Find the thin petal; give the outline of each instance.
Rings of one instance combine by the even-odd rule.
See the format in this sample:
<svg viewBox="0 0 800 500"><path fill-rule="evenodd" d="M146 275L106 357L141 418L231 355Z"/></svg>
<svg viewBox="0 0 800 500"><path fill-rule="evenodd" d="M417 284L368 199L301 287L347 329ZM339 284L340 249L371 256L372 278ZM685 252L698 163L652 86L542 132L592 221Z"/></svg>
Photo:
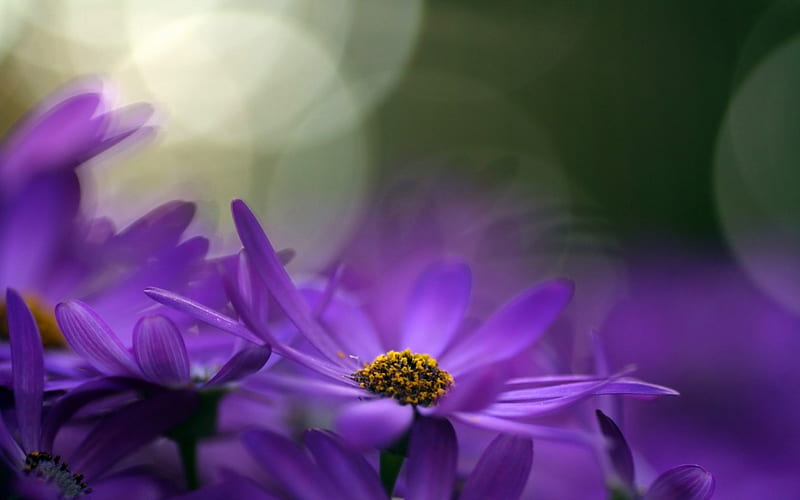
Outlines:
<svg viewBox="0 0 800 500"><path fill-rule="evenodd" d="M330 498L330 489L318 476L316 468L306 453L291 441L283 436L267 431L247 431L242 438L245 447L267 473L282 484L293 498L305 500L326 500Z"/></svg>
<svg viewBox="0 0 800 500"><path fill-rule="evenodd" d="M603 444L600 439L595 433L558 427L551 427L510 420L477 413L457 413L451 417L465 424L491 430L502 433L520 436L525 436L535 439L543 439L553 441L569 443L580 445L593 449Z"/></svg>
<svg viewBox="0 0 800 500"><path fill-rule="evenodd" d="M153 287L144 288L144 293L155 301L184 313L202 322L233 334L251 342L256 343L262 341L239 322L190 299L184 297L169 291Z"/></svg>
<svg viewBox="0 0 800 500"><path fill-rule="evenodd" d="M490 444L481 456L477 464L466 480L460 500L480 500L494 498L509 500L516 500L521 496L529 476L533 458L533 443L531 439L504 435L499 435Z"/></svg>
<svg viewBox="0 0 800 500"><path fill-rule="evenodd" d="M409 445L409 452L407 468L406 497L410 500L436 500L450 498L455 484L458 450L455 432L452 425L444 419L422 417L415 422L412 429Z"/></svg>
<svg viewBox="0 0 800 500"><path fill-rule="evenodd" d="M648 398L662 396L673 396L680 395L676 391L667 387L649 383L635 379L626 379L613 381L601 386L597 385L605 379L598 379L591 381L567 383L543 387L505 391L498 400L505 402L539 400L567 396L583 391L592 387L596 388L590 394L597 395L624 395Z"/></svg>
<svg viewBox="0 0 800 500"><path fill-rule="evenodd" d="M1 415L0 418L0 452L2 452L2 458L12 467L17 467L24 461L25 453L20 447L7 427Z"/></svg>
<svg viewBox="0 0 800 500"><path fill-rule="evenodd" d="M347 498L380 500L385 498L385 494L375 470L361 455L347 448L338 437L327 431L315 430L310 430L305 433L304 440L306 446L313 456L321 472L327 476L328 480L337 490L334 491L347 492Z"/></svg>
<svg viewBox="0 0 800 500"><path fill-rule="evenodd" d="M632 453L621 431L613 420L608 417L599 410L596 410L596 416L602 433L607 439L607 444L605 448L609 458L611 468L616 477L629 492L635 492L635 471Z"/></svg>
<svg viewBox="0 0 800 500"><path fill-rule="evenodd" d="M56 306L56 318L60 328L71 347L94 367L102 373L112 375L119 375L138 376L140 372L131 355L122 344L118 337L98 315L85 304L79 301L69 301Z"/></svg>
<svg viewBox="0 0 800 500"><path fill-rule="evenodd" d="M32 451L40 449L42 406L44 380L43 349L40 335L33 316L22 298L13 289L8 289L6 293L7 316L11 354L15 408L24 450Z"/></svg>
<svg viewBox="0 0 800 500"><path fill-rule="evenodd" d="M698 465L682 465L667 471L660 475L651 486L644 498L646 500L706 500L711 498L715 489L715 480L711 474Z"/></svg>
<svg viewBox="0 0 800 500"><path fill-rule="evenodd" d="M328 335L313 318L312 311L289 277L257 219L242 200L234 200L232 204L233 218L241 241L256 271L272 294L278 304L298 329L317 350L335 364L342 364L337 354L340 350L331 340Z"/></svg>
<svg viewBox="0 0 800 500"><path fill-rule="evenodd" d="M573 291L572 283L565 280L553 280L528 290L515 298L492 316L484 325L462 344L447 352L440 361L443 368L455 375L461 372L472 369L476 366L493 363L512 357L534 343L555 320L571 299Z"/></svg>
<svg viewBox="0 0 800 500"><path fill-rule="evenodd" d="M206 385L208 386L221 385L233 381L241 379L261 369L268 360L271 354L271 348L265 345L251 344L237 352L214 376Z"/></svg>
<svg viewBox="0 0 800 500"><path fill-rule="evenodd" d="M97 477L112 467L118 461L165 433L188 418L197 408L199 404L198 395L191 391L165 391L149 398L132 404L105 417L97 424L76 449L81 451L74 460L75 470L82 471L87 478Z"/></svg>
<svg viewBox="0 0 800 500"><path fill-rule="evenodd" d="M464 315L469 302L471 289L471 271L465 263L459 261L434 264L425 270L416 282L409 297L406 314L401 333L401 348L409 348L414 351L426 353L437 358L449 344Z"/></svg>
<svg viewBox="0 0 800 500"><path fill-rule="evenodd" d="M331 336L341 348L342 353L348 357L355 356L354 364L359 366L363 363L372 361L375 357L386 352L381 343L380 337L369 318L358 306L334 297L328 304L320 318L321 322L326 326ZM318 303L322 298L320 292L312 290L303 290L303 294L308 297L311 303Z"/></svg>
<svg viewBox="0 0 800 500"><path fill-rule="evenodd" d="M148 258L161 251L175 246L179 243L181 236L193 219L196 212L196 207L194 203L176 200L161 205L138 219L118 233L109 243L109 250L133 262L143 262Z"/></svg>
<svg viewBox="0 0 800 500"><path fill-rule="evenodd" d="M444 415L457 411L476 411L486 407L495 402L502 390L507 377L502 368L495 365L464 374L456 378L454 385L434 408L434 413Z"/></svg>
<svg viewBox="0 0 800 500"><path fill-rule="evenodd" d="M178 327L169 319L160 315L151 315L141 318L135 325L133 335L133 349L136 360L144 375L151 381L165 385L176 385L188 383L190 378L190 368L188 356L185 344Z"/></svg>
<svg viewBox="0 0 800 500"><path fill-rule="evenodd" d="M396 400L389 398L379 399L355 403L343 409L336 420L336 427L339 434L351 445L360 449L379 448L385 448L395 443L410 427L414 417L413 408L409 405L401 405Z"/></svg>

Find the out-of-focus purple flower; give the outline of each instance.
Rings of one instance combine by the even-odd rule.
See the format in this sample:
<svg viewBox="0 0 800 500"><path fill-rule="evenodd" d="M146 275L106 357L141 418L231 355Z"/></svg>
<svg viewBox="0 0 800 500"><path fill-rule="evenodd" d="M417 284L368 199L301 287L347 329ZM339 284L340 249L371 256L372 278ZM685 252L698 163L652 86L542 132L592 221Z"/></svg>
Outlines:
<svg viewBox="0 0 800 500"><path fill-rule="evenodd" d="M717 482L717 496L724 499L793 498L800 496L800 476L796 473L800 457L800 401L797 396L800 385L797 355L800 350L800 318L761 293L735 263L712 256L673 251L667 256L652 253L631 263L630 292L611 313L600 329L612 367L636 362L643 377L681 388L682 397L669 402L659 401L649 405L625 405L624 412L613 417L624 421L626 435L644 459L642 463L660 471L680 462L700 463L712 471ZM640 478L648 480L655 478L646 468L640 467Z"/></svg>
<svg viewBox="0 0 800 500"><path fill-rule="evenodd" d="M268 359L272 350L267 346L248 343L231 356L227 362L215 370L211 367L192 364L182 335L177 325L167 317L160 315L150 315L140 318L133 329L131 349L126 348L120 339L99 315L87 305L79 301L70 301L56 306L56 319L70 346L101 375L138 378L168 387L188 387L192 385L200 389L216 387L240 379L261 369Z"/></svg>
<svg viewBox="0 0 800 500"><path fill-rule="evenodd" d="M359 453L348 447L347 443L330 431L310 430L304 434L305 450L284 436L265 430L250 430L242 437L246 448L261 466L274 487L265 489L242 477L235 477L204 489L178 498L182 500L206 500L230 498L288 498L300 500L347 499L386 500L394 496L386 490L373 466ZM410 500L436 500L444 498L457 498L461 500L479 500L491 498L512 500L519 499L529 475L533 457L533 447L531 439L500 435L494 439L485 450L473 470L468 473L458 488L457 474L458 446L455 432L448 421L434 418L421 418L414 425L408 446L409 461L402 487L403 498Z"/></svg>
<svg viewBox="0 0 800 500"><path fill-rule="evenodd" d="M74 413L54 409L43 422L43 401L44 381L43 348L34 317L19 294L10 288L6 294L12 361L16 433L0 417L0 457L15 474L17 486L28 492L31 482L42 484L54 495L69 499L90 492L90 482L101 479L104 473L128 455L182 421L193 411L197 404L194 393L183 391L164 391L144 400L134 402L101 418L68 456L69 464L53 451L53 441L58 429L67 422L59 416L70 416Z"/></svg>
<svg viewBox="0 0 800 500"><path fill-rule="evenodd" d="M462 319L470 299L471 275L468 266L458 261L440 263L427 269L414 285L402 327L391 336L378 334L357 307L331 303L321 318L330 327L327 331L315 320L310 306L291 281L254 215L241 200L232 205L237 230L257 276L317 354L311 356L277 339L271 331L254 318L255 314L233 289L231 299L244 325L167 291L148 289L149 296L241 336L254 335L272 344L275 351L329 378L332 382L314 381L312 390L358 400L341 411L337 423L339 432L356 446L385 448L407 433L416 413L444 417L501 432L586 443L594 440L593 434L539 425L524 420L554 412L594 394L629 394L644 397L676 394L670 389L623 377L565 376L508 379L501 364L532 345L557 317L573 295L571 283L557 279L528 289L505 305L476 330L463 330ZM302 381L294 389L303 391Z"/></svg>
<svg viewBox="0 0 800 500"><path fill-rule="evenodd" d="M149 135L153 129L148 123L154 113L150 104L140 103L123 108L112 109L109 94L101 80L87 78L72 82L42 100L40 104L17 123L0 146L0 199L14 192L34 176L67 172L108 150L135 136Z"/></svg>
<svg viewBox="0 0 800 500"><path fill-rule="evenodd" d="M597 409L596 414L601 432L607 441L605 449L608 487L614 498L635 500L639 499L648 500L708 500L714 495L715 481L712 475L698 465L682 465L671 469L659 475L643 495L636 485L633 455L621 431L614 421Z"/></svg>

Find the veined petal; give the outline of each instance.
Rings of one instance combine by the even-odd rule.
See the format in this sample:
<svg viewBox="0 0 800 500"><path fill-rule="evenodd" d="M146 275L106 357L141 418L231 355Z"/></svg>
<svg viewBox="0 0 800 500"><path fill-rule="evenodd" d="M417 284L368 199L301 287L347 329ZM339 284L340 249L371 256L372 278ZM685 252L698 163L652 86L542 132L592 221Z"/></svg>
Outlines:
<svg viewBox="0 0 800 500"><path fill-rule="evenodd" d="M59 326L70 346L100 372L111 375L119 375L138 376L140 372L132 357L116 335L100 317L87 305L79 301L70 301L56 305L56 318Z"/></svg>
<svg viewBox="0 0 800 500"><path fill-rule="evenodd" d="M682 465L665 472L658 477L651 486L643 500L706 500L711 498L715 489L715 480L711 474L698 465Z"/></svg>
<svg viewBox="0 0 800 500"><path fill-rule="evenodd" d="M406 499L411 500L436 500L450 498L455 484L458 449L455 431L449 421L444 419L421 417L413 425L409 443L408 456L406 490Z"/></svg>
<svg viewBox="0 0 800 500"><path fill-rule="evenodd" d="M481 456L476 466L467 478L459 500L480 500L492 498L515 500L519 498L522 494L530 473L533 457L533 443L531 439L511 436L501 434L494 439Z"/></svg>
<svg viewBox="0 0 800 500"><path fill-rule="evenodd" d="M269 474L277 480L286 488L293 498L308 500L326 500L330 498L330 486L319 480L316 468L307 454L291 441L283 436L267 431L253 431L245 432L242 439L244 446L262 467Z"/></svg>
<svg viewBox="0 0 800 500"><path fill-rule="evenodd" d="M401 332L400 348L409 348L413 351L426 353L437 358L450 343L456 330L461 322L469 302L472 278L470 268L462 261L437 263L427 268L418 279L409 297L406 314Z"/></svg>
<svg viewBox="0 0 800 500"><path fill-rule="evenodd" d="M143 374L151 381L165 385L178 385L188 383L190 378L190 369L188 356L185 344L178 327L169 319L160 315L150 315L140 319L134 327L133 338L133 351L137 362Z"/></svg>
<svg viewBox="0 0 800 500"><path fill-rule="evenodd" d="M409 428L414 418L413 409L410 405L400 405L396 400L389 398L372 400L355 403L343 409L336 420L336 427L339 434L351 445L359 449L384 448L393 445Z"/></svg>
<svg viewBox="0 0 800 500"><path fill-rule="evenodd" d="M370 500L383 500L386 495L382 487L375 470L360 454L348 449L340 439L328 431L316 430L307 430L304 436L304 441L308 450L312 453L319 469L327 478L336 491L345 492L347 498Z"/></svg>
<svg viewBox="0 0 800 500"><path fill-rule="evenodd" d="M602 433L607 439L607 444L605 448L610 461L610 465L617 480L626 488L628 492L635 492L635 471L632 453L621 431L613 420L608 417L599 410L596 410L596 416Z"/></svg>
<svg viewBox="0 0 800 500"><path fill-rule="evenodd" d="M271 347L265 345L252 344L238 351L205 385L210 386L221 385L233 381L241 379L261 369L270 357L271 351Z"/></svg>
<svg viewBox="0 0 800 500"><path fill-rule="evenodd" d="M535 342L555 320L570 301L573 293L573 284L566 280L553 280L529 289L513 299L491 317L472 335L462 343L447 351L439 361L442 366L454 375L479 366L503 360L515 355Z"/></svg>
<svg viewBox="0 0 800 500"><path fill-rule="evenodd" d="M502 402L531 401L562 397L584 392L586 389L593 388L592 395L622 395L644 397L671 396L680 395L677 391L666 387L634 379L621 379L600 385L605 379L597 379L593 381L575 382L527 389L511 390L503 392L498 399Z"/></svg>
<svg viewBox="0 0 800 500"><path fill-rule="evenodd" d="M23 448L28 451L40 450L42 403L44 380L43 350L41 338L33 316L26 304L16 291L8 289L6 293L7 316L11 354L15 407Z"/></svg>
<svg viewBox="0 0 800 500"><path fill-rule="evenodd" d="M313 318L312 311L293 283L276 254L274 249L254 214L242 200L234 200L232 204L233 218L241 241L256 271L277 302L289 318L306 338L322 355L335 364L340 365L342 360L336 355L340 350L331 340L329 336Z"/></svg>
<svg viewBox="0 0 800 500"><path fill-rule="evenodd" d="M202 322L233 334L246 340L255 343L262 341L236 320L213 310L194 301L169 291L154 287L144 288L144 293L155 301L184 313Z"/></svg>

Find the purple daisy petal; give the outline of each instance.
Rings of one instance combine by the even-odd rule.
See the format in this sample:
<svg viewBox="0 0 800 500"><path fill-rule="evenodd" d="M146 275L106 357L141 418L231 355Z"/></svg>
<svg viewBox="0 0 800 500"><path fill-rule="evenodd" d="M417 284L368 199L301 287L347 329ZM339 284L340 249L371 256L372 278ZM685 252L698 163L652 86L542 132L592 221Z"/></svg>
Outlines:
<svg viewBox="0 0 800 500"><path fill-rule="evenodd" d="M596 416L602 433L607 439L607 444L605 449L610 460L610 465L617 480L630 492L635 492L635 471L632 453L621 431L613 420L608 417L599 410L596 410Z"/></svg>
<svg viewBox="0 0 800 500"><path fill-rule="evenodd" d="M458 453L456 435L452 425L444 419L422 417L413 424L409 443L408 456L406 490L406 498L410 500L436 500L451 497L451 493L455 484Z"/></svg>
<svg viewBox="0 0 800 500"><path fill-rule="evenodd" d="M271 432L254 430L246 432L242 439L244 446L268 474L279 480L293 498L308 500L325 500L330 498L331 488L313 474L316 469L309 456L289 439Z"/></svg>
<svg viewBox="0 0 800 500"><path fill-rule="evenodd" d="M237 352L228 362L224 364L216 374L207 382L206 386L212 386L221 385L233 381L241 379L261 369L267 362L271 354L271 347L264 345L250 344Z"/></svg>
<svg viewBox="0 0 800 500"><path fill-rule="evenodd" d="M311 309L295 287L276 254L274 249L254 214L242 200L233 200L232 205L233 217L240 239L252 262L253 266L281 308L298 329L315 348L332 363L339 365L343 362L336 353L340 351L327 334L313 318Z"/></svg>
<svg viewBox="0 0 800 500"><path fill-rule="evenodd" d="M389 398L380 399L358 402L346 407L341 411L336 420L336 427L339 434L350 444L358 449L385 448L395 443L407 430L411 426L414 416L413 408L409 405L400 405L396 400Z"/></svg>
<svg viewBox="0 0 800 500"><path fill-rule="evenodd" d="M40 334L33 316L26 304L16 291L9 288L6 292L7 316L11 354L15 407L23 449L31 451L40 449L42 406L44 379L43 350Z"/></svg>
<svg viewBox="0 0 800 500"><path fill-rule="evenodd" d="M319 469L325 475L335 491L346 492L347 498L383 500L386 495L374 469L361 455L347 448L341 440L328 431L310 430L304 434L304 441L307 448L313 455Z"/></svg>
<svg viewBox="0 0 800 500"><path fill-rule="evenodd" d="M246 252L243 249L238 256L237 282L240 295L244 302L249 308L253 312L253 316L260 324L267 325L269 320L269 296L266 288L260 279L256 276L247 256Z"/></svg>
<svg viewBox="0 0 800 500"><path fill-rule="evenodd" d="M148 124L154 114L155 108L150 103L137 103L115 109L110 113L111 119L104 137L95 147L87 151L85 155L86 159L96 156L112 148L129 139L142 139L154 136L158 128Z"/></svg>
<svg viewBox="0 0 800 500"><path fill-rule="evenodd" d="M351 361L356 368L362 363L371 361L379 355L385 353L386 349L382 346L380 336L375 329L372 322L364 313L362 309L341 299L334 299L328 304L320 318L321 322L326 326L331 336L341 348L343 353L348 357L353 356L358 359ZM321 301L321 293L313 290L303 290L304 295L308 297L311 303L315 303Z"/></svg>
<svg viewBox="0 0 800 500"><path fill-rule="evenodd" d="M196 212L196 207L194 203L176 200L160 205L132 223L115 236L109 243L109 250L133 262L142 262L151 256L178 244L182 235L193 219Z"/></svg>
<svg viewBox="0 0 800 500"><path fill-rule="evenodd" d="M533 459L533 443L531 439L504 435L499 435L490 444L481 456L477 464L466 480L459 500L480 500L492 498L500 498L510 500L517 500L522 494L530 473Z"/></svg>
<svg viewBox="0 0 800 500"><path fill-rule="evenodd" d="M432 264L424 271L415 284L409 297L406 313L401 332L400 348L409 348L413 351L426 353L437 358L450 343L463 317L469 302L472 278L470 269L463 261Z"/></svg>
<svg viewBox="0 0 800 500"><path fill-rule="evenodd" d="M178 327L169 319L160 315L150 315L142 318L136 323L133 333L133 353L140 368L145 377L154 382L166 385L179 385L188 383L190 378L190 367L186 347Z"/></svg>
<svg viewBox="0 0 800 500"><path fill-rule="evenodd" d="M542 439L575 444L594 449L602 444L601 438L594 433L578 430L546 426L515 421L479 413L456 413L450 417L465 424L506 434L529 437L535 439Z"/></svg>
<svg viewBox="0 0 800 500"><path fill-rule="evenodd" d="M294 393L299 393L310 396L313 395L339 397L351 399L364 397L364 390L357 386L343 384L339 382L317 379L309 377L297 377L280 374L271 373L267 376L250 378L247 382L247 387L255 390L268 391L280 391Z"/></svg>
<svg viewBox="0 0 800 500"><path fill-rule="evenodd" d="M491 317L472 335L461 344L445 353L439 363L454 375L473 369L477 366L493 363L512 357L535 342L554 321L569 302L573 293L573 284L566 280L553 280L529 289L513 299Z"/></svg>
<svg viewBox="0 0 800 500"><path fill-rule="evenodd" d="M227 500L236 499L259 500L279 500L278 497L273 496L264 491L259 485L252 480L243 476L239 476L200 489L192 492L177 496L169 497L173 500Z"/></svg>
<svg viewBox="0 0 800 500"><path fill-rule="evenodd" d="M144 293L155 301L184 313L202 322L233 334L250 342L257 343L262 341L252 333L244 326L236 320L209 308L199 303L169 291L154 287L149 287L144 289Z"/></svg>
<svg viewBox="0 0 800 500"><path fill-rule="evenodd" d="M102 373L112 375L119 375L138 376L140 372L133 358L116 335L100 317L90 308L85 304L79 301L70 301L56 305L56 317L58 324L66 339L75 352L84 358L94 367Z"/></svg>
<svg viewBox="0 0 800 500"><path fill-rule="evenodd" d="M643 500L706 500L711 498L715 489L715 480L711 474L698 465L681 465L663 473L655 480L646 494Z"/></svg>
<svg viewBox="0 0 800 500"><path fill-rule="evenodd" d="M502 391L506 378L503 368L494 365L458 376L454 384L433 409L433 413L444 415L458 411L476 411L484 408L495 402Z"/></svg>
<svg viewBox="0 0 800 500"><path fill-rule="evenodd" d="M17 443L9 429L7 427L1 415L0 418L0 451L2 451L2 459L6 461L10 467L17 467L24 461L25 453Z"/></svg>
<svg viewBox="0 0 800 500"><path fill-rule="evenodd" d="M108 470L117 462L187 419L199 406L199 397L194 391L164 391L149 398L132 404L105 417L95 426L76 449L81 451L73 461L74 469L81 472L88 478L96 477Z"/></svg>
<svg viewBox="0 0 800 500"><path fill-rule="evenodd" d="M575 382L543 387L505 391L498 399L502 402L531 401L562 397L578 393L582 393L591 388L593 395L625 395L643 397L678 396L678 392L670 388L634 379L628 379L612 381L602 385L603 381L609 379L598 379L593 381Z"/></svg>

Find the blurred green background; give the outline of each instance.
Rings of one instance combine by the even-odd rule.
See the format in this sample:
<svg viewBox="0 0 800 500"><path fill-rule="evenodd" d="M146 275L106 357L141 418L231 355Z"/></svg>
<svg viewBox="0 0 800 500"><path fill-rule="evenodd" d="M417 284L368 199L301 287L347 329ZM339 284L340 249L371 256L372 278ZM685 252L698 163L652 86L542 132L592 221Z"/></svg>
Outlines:
<svg viewBox="0 0 800 500"><path fill-rule="evenodd" d="M775 192L791 193L798 184L794 166L800 153L792 148L800 122L790 103L799 54L792 43L800 28L800 2L753 0L723 1L563 0L541 1L416 0L128 1L77 0L72 2L0 0L0 125L7 128L26 108L59 84L84 73L102 74L117 87L121 103L147 99L159 107L164 128L159 144L127 159L125 168L95 169L98 204L124 221L159 200L179 196L199 199L206 214L224 225L227 200L239 196L257 200L255 204L291 247L307 248L319 262L336 252L319 250L321 241L334 250L375 192L397 175L426 175L432 158L447 164L447 176L516 184L531 200L545 199L593 221L602 220L602 238L621 242L626 250L651 241L716 249L734 247L756 225L796 226L797 196L755 218L739 195L773 201ZM733 154L726 155L719 145L729 112L742 94ZM748 186L748 172L773 169L757 194L727 185ZM763 123L780 123L777 133L764 133ZM758 142L750 156L737 145Z"/></svg>

